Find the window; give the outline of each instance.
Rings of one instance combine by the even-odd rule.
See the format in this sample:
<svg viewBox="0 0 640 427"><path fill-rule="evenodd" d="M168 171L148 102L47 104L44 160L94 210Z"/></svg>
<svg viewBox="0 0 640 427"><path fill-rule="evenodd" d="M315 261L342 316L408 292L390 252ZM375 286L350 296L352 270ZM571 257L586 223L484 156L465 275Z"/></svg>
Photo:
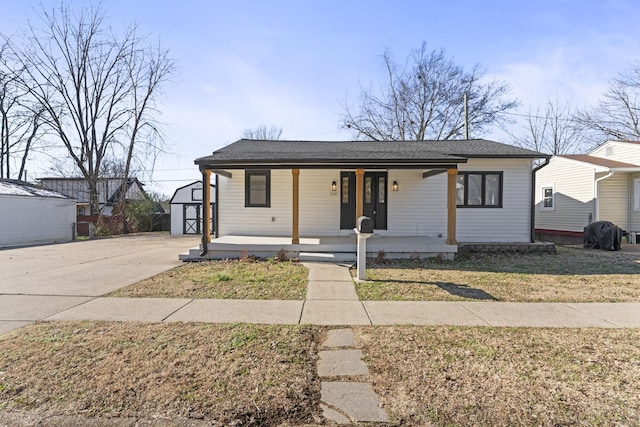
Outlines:
<svg viewBox="0 0 640 427"><path fill-rule="evenodd" d="M247 170L245 174L245 207L270 207L270 170Z"/></svg>
<svg viewBox="0 0 640 427"><path fill-rule="evenodd" d="M543 187L542 190L542 199L541 210L553 210L555 209L554 200L554 194L553 187Z"/></svg>
<svg viewBox="0 0 640 427"><path fill-rule="evenodd" d="M456 191L457 207L502 208L502 190L503 172L459 172L457 177L456 186Z"/></svg>

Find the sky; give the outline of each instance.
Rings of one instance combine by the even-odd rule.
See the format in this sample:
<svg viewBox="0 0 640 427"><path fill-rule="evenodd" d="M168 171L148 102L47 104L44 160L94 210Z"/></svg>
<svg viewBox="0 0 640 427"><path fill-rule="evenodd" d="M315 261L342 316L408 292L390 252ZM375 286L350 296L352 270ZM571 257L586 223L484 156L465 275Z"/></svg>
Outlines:
<svg viewBox="0 0 640 427"><path fill-rule="evenodd" d="M532 2L505 0L315 0L199 0L109 0L103 2L108 24L117 32L133 24L170 51L178 66L174 78L163 90L160 108L168 152L155 163L152 177L145 177L146 189L170 197L176 189L202 177L193 161L241 138L244 130L273 125L283 129L282 139L323 140L353 139L351 134L338 128L345 104L356 105L360 89L384 82L381 54L387 47L402 64L411 50L426 42L429 49L445 49L448 56L467 70L478 64L489 78L506 82L522 106L513 114L526 114L550 100L582 107L595 105L611 79L640 59L640 3L636 0L539 0ZM0 19L0 32L11 34L35 19L40 1L23 0L3 3ZM510 143L509 133L524 134L515 122L507 129L495 129L484 135L470 135ZM28 165L30 179L48 169L45 161L37 158ZM41 0L46 6L53 1Z"/></svg>

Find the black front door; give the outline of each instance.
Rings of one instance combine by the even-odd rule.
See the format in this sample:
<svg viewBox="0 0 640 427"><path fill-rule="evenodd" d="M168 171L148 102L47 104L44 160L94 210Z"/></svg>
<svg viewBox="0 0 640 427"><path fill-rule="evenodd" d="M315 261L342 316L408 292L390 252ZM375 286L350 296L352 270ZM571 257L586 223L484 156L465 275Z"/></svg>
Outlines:
<svg viewBox="0 0 640 427"><path fill-rule="evenodd" d="M380 230L387 229L387 172L365 172L363 182L363 215L370 217L374 222L374 228ZM356 202L355 198L356 180L355 172L341 172L340 192L340 229L351 229L355 228L356 216Z"/></svg>
<svg viewBox="0 0 640 427"><path fill-rule="evenodd" d="M363 214L373 220L375 229L383 230L387 229L387 172L365 172L364 176L363 203Z"/></svg>

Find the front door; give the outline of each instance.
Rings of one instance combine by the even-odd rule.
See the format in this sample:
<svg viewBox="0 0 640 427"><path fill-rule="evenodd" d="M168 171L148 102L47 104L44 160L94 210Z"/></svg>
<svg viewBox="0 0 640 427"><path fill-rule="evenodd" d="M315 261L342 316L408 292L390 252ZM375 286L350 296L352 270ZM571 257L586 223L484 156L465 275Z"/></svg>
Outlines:
<svg viewBox="0 0 640 427"><path fill-rule="evenodd" d="M370 217L374 222L374 229L387 230L387 172L364 172L363 183L363 215ZM356 179L355 172L341 172L340 217L340 229L351 229L355 228L356 222L356 202L355 198L356 194Z"/></svg>

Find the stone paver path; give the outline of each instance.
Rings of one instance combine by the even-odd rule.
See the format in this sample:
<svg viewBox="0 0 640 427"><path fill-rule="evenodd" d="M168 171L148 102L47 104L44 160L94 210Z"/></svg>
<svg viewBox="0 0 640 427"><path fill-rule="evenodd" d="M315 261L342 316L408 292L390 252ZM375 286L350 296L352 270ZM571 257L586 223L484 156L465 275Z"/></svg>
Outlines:
<svg viewBox="0 0 640 427"><path fill-rule="evenodd" d="M321 344L317 369L321 382L321 406L325 418L340 425L347 425L356 422L388 423L388 417L381 405L380 400L368 381L369 371L363 359L363 353L356 345L352 328L341 328L328 331L324 340ZM309 281L306 300L301 322L329 325L338 325L371 324L362 304L359 300L348 268L336 264L324 263L304 263L309 270Z"/></svg>
<svg viewBox="0 0 640 427"><path fill-rule="evenodd" d="M322 380L321 385L321 405L325 418L338 424L350 424L354 422L369 422L388 423L388 418L386 412L382 407L379 398L373 389L371 384L367 382L369 371L362 359L363 355L360 349L353 348L356 346L353 331L349 328L329 330L319 352L318 373ZM339 377L356 377L361 381L344 381Z"/></svg>

